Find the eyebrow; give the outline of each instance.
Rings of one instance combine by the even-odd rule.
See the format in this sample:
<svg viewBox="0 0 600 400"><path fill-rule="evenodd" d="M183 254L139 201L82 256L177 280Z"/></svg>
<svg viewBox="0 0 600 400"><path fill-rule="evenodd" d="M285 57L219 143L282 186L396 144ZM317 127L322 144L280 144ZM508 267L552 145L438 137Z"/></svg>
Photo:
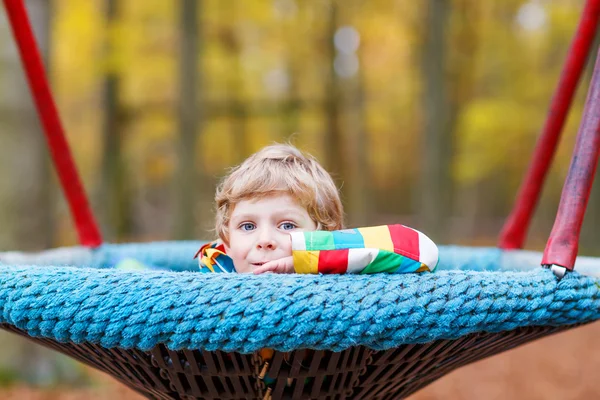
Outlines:
<svg viewBox="0 0 600 400"><path fill-rule="evenodd" d="M277 219L300 219L302 218L301 214L294 210L290 209L285 209L280 211L275 212L274 215ZM257 215L250 213L242 214L238 215L231 219L232 221L236 221L251 220L256 219Z"/></svg>
<svg viewBox="0 0 600 400"><path fill-rule="evenodd" d="M285 210L278 211L274 214L277 216L281 218L293 217L300 218L302 217L300 213L299 214L296 210L290 209L283 209Z"/></svg>

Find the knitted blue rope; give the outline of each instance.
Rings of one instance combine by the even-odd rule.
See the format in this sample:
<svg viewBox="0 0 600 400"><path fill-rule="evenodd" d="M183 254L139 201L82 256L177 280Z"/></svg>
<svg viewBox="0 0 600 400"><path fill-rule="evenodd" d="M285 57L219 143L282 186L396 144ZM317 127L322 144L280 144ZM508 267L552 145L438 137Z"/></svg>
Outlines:
<svg viewBox="0 0 600 400"><path fill-rule="evenodd" d="M378 275L274 275L202 274L184 271L196 269L196 263L191 257L201 242L175 242L150 244L106 245L97 250L78 248L56 250L34 255L0 253L0 322L10 324L24 330L30 335L77 343L90 342L109 348L117 347L147 350L162 342L174 350L188 348L195 349L251 352L265 347L285 351L301 348L326 349L337 351L361 344L377 350L441 339L452 339L476 332L495 332L533 325L568 325L600 319L600 283L598 279L573 273L558 281L550 271L532 265L509 268L510 253L503 253L495 249L441 247L440 271L432 274ZM160 271L125 271L105 268L107 260L123 256L134 257L141 261L171 267L182 272ZM18 265L36 259L37 265ZM464 270L475 259L474 270Z"/></svg>

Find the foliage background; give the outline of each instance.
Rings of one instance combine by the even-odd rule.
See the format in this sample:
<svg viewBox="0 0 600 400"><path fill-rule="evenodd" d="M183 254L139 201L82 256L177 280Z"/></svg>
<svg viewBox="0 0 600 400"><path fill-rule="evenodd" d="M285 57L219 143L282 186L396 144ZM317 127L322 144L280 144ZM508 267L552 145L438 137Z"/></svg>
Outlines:
<svg viewBox="0 0 600 400"><path fill-rule="evenodd" d="M272 141L290 141L317 156L333 174L342 192L349 226L402 222L427 232L436 242L469 245L494 245L528 163L583 5L583 0L423 0L410 2L397 0L181 0L177 1L91 0L30 0L26 1L45 60L55 96L76 161L107 241L114 242L195 238L211 239L213 187L227 169ZM0 249L29 251L76 244L75 232L51 165L4 12L0 19ZM418 394L415 398L493 398L583 398L599 394L583 371L595 370L598 361L580 346L598 329L594 324L462 369ZM7 387L5 396L59 398L63 396L134 397L75 363L4 334L1 338L0 383ZM588 64L528 238L527 248L541 250L552 225L592 70ZM583 254L597 255L599 203L596 186L590 202L580 248ZM563 367L547 357L565 351ZM575 379L574 391L564 391L566 376ZM524 375L534 389L519 389ZM567 364L574 356L579 350L583 361Z"/></svg>

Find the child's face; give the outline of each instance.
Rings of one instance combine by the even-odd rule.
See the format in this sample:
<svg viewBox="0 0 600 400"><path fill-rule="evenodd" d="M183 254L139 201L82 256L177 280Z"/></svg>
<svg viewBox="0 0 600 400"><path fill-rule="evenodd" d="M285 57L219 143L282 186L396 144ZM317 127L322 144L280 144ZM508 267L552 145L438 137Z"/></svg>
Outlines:
<svg viewBox="0 0 600 400"><path fill-rule="evenodd" d="M228 226L229 232L229 246L226 246L226 252L232 259L238 273L250 273L257 267L268 261L276 260L292 255L291 248L291 240L289 232L294 231L308 231L316 229L316 224L310 217L306 209L296 203L290 195L284 194L279 194L256 200L244 200L237 203L233 209Z"/></svg>

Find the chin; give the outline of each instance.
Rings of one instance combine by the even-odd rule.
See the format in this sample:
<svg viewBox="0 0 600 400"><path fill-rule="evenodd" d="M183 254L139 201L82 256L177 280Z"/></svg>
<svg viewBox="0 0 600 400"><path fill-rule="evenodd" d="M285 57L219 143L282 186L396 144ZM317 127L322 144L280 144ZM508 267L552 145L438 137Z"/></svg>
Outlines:
<svg viewBox="0 0 600 400"><path fill-rule="evenodd" d="M236 273L245 274L252 273L253 271L253 270L252 266L246 265L247 266L235 267Z"/></svg>

